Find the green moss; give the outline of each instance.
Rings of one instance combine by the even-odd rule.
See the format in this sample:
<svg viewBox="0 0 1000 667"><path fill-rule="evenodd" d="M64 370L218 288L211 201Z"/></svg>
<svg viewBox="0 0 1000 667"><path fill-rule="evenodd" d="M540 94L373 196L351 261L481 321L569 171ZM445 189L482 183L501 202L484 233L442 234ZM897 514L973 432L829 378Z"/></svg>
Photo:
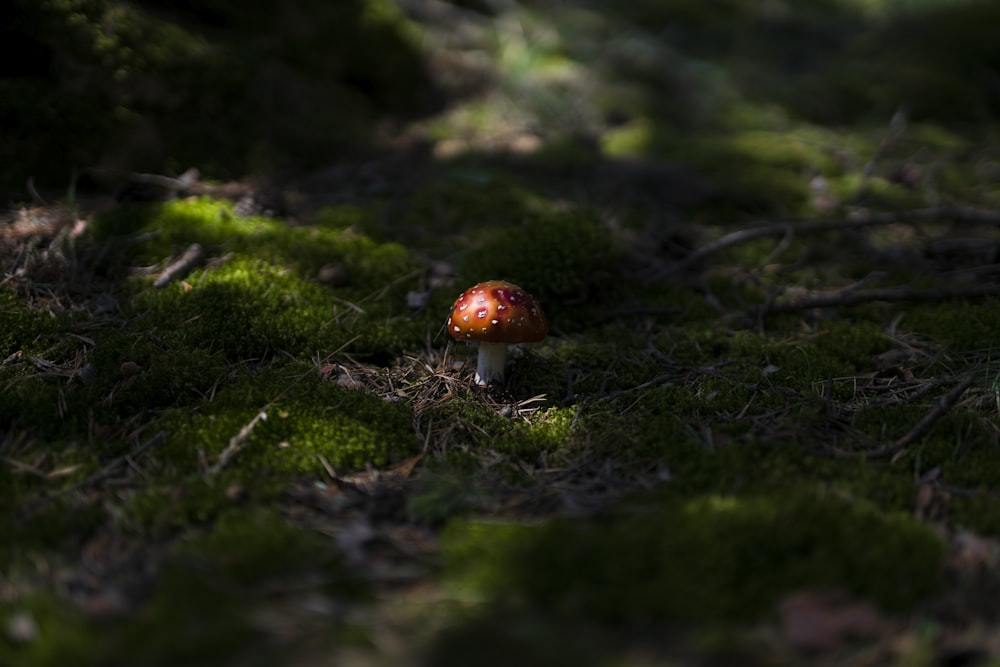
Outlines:
<svg viewBox="0 0 1000 667"><path fill-rule="evenodd" d="M574 429L576 410L572 408L549 407L539 411L530 417L527 424L518 424L517 428L501 439L498 446L500 450L515 453L528 452L535 455L541 452L553 452L568 446Z"/></svg>
<svg viewBox="0 0 1000 667"><path fill-rule="evenodd" d="M202 244L211 258L229 251L236 256L218 268L194 271L183 283L174 283L162 290L149 290L149 279L132 279L131 286L139 293L134 305L145 317L135 321L132 330L140 329L165 341L170 349L196 349L211 354L218 352L230 360L265 357L280 350L293 354L346 350L359 354L386 356L423 345L430 322L413 319L405 303L405 292L412 286L401 280L416 267L409 253L397 243L378 243L355 231L355 223L371 218L366 210L355 207L329 208L319 215L317 225L297 228L279 220L233 217L229 205L203 198L179 202L121 209L102 217L96 225L97 239L128 234L147 240L121 248L122 259L130 264L164 262L195 242ZM343 283L331 289L314 282L322 266L335 265L342 271Z"/></svg>
<svg viewBox="0 0 1000 667"><path fill-rule="evenodd" d="M574 397L596 397L612 391L633 387L649 379L649 360L645 348L646 342L613 327L604 330L592 329L586 339L555 339L528 348L525 354L513 364L507 380L508 386L512 394L523 399L545 393L550 400L564 399L571 390Z"/></svg>
<svg viewBox="0 0 1000 667"><path fill-rule="evenodd" d="M690 424L692 419L702 419L698 415L702 404L691 388L667 385L653 388L590 408L581 413L581 431L588 440L591 448L618 464L627 465L635 461L657 461L673 467L676 458L689 459L698 453L694 447L696 435Z"/></svg>
<svg viewBox="0 0 1000 667"><path fill-rule="evenodd" d="M748 393L773 387L797 390L807 396L812 395L817 386L833 378L851 377L869 372L874 369L873 357L889 348L890 340L879 325L864 320L823 322L813 332L777 337L744 330L731 332L700 328L690 325L666 329L653 340L655 345L676 364L694 367L718 366L717 370L699 379L700 395L704 401L710 392L714 397L709 407L728 410L739 409L749 397Z"/></svg>
<svg viewBox="0 0 1000 667"><path fill-rule="evenodd" d="M610 157L619 157L633 155L645 155L649 149L651 141L654 135L651 122L644 119L638 119L620 127L612 129L601 136L602 152Z"/></svg>
<svg viewBox="0 0 1000 667"><path fill-rule="evenodd" d="M355 470L370 464L378 467L415 450L416 442L411 426L409 408L403 404L385 401L363 391L346 389L319 379L313 368L300 364L287 367L276 367L245 375L220 387L213 400L196 412L184 408L166 412L160 423L168 432L167 450L174 465L181 470L195 470L201 452L211 464L233 437L263 409L268 418L257 424L232 466L248 473L287 476L306 474L322 475L324 470L321 456L338 471Z"/></svg>
<svg viewBox="0 0 1000 667"><path fill-rule="evenodd" d="M151 410L195 404L211 393L213 386L222 381L229 371L221 354L213 354L202 348L191 349L170 347L165 349L149 332L124 335L115 335L100 339L93 355L93 362L98 371L101 384L96 392L105 390L106 405L114 410L113 414L123 417L140 413L144 410ZM138 365L136 375L123 375L122 368L128 361Z"/></svg>
<svg viewBox="0 0 1000 667"><path fill-rule="evenodd" d="M944 544L933 532L903 514L883 514L864 504L805 494L773 498L762 497L738 498L715 496L587 520L559 520L535 527L454 521L444 533L443 543L450 562L450 573L469 586L492 595L524 599L542 609L609 620L670 619L701 622L756 617L769 612L782 594L805 588L840 588L890 609L904 609L937 590Z"/></svg>
<svg viewBox="0 0 1000 667"><path fill-rule="evenodd" d="M463 281L472 284L481 280L504 279L519 285L533 294L539 301L554 326L578 327L595 313L595 304L612 295L616 276L620 270L620 256L615 240L593 213L584 209L530 217L522 221L484 229L478 247L463 259L459 270Z"/></svg>
<svg viewBox="0 0 1000 667"><path fill-rule="evenodd" d="M988 360L992 356L990 351L1000 347L1000 313L993 299L980 302L961 301L951 300L934 304L920 304L909 307L902 322L904 328L942 346L951 354L975 353L978 357Z"/></svg>
<svg viewBox="0 0 1000 667"><path fill-rule="evenodd" d="M911 189L879 177L874 177L863 182L858 195L858 203L872 208L894 210L920 208L928 205L923 191Z"/></svg>
<svg viewBox="0 0 1000 667"><path fill-rule="evenodd" d="M0 423L41 428L43 433L51 436L65 432L77 432L82 423L78 409L68 410L69 404L65 402L64 381L44 378L28 367L0 369L0 380L4 385L5 401L0 402ZM65 418L70 415L63 423L59 423L59 418ZM77 406L74 400L73 407Z"/></svg>
<svg viewBox="0 0 1000 667"><path fill-rule="evenodd" d="M0 287L0 362L19 350L31 351L36 345L39 337L56 329L57 324L55 316L50 316L40 309L29 308L17 295L13 290L7 287Z"/></svg>
<svg viewBox="0 0 1000 667"><path fill-rule="evenodd" d="M102 508L94 504L76 502L65 498L45 499L44 494L30 496L31 492L37 490L38 486L21 481L12 483L12 490L18 492L17 499L21 508L31 508L30 518L26 518L26 513L20 512L10 518L10 522L0 528L0 535L7 537L0 547L0 560L4 565L31 560L44 553L71 554L77 552L98 528L105 517Z"/></svg>
<svg viewBox="0 0 1000 667"><path fill-rule="evenodd" d="M217 517L240 506L269 506L279 502L287 491L288 480L280 477L259 475L252 478L237 466L213 476L196 475L183 479L176 479L178 469L184 470L191 465L190 461L163 463L157 470L157 477L163 484L150 484L122 497L123 516L130 528L148 535L172 534L180 530L209 523ZM234 499L230 489L239 489L239 496Z"/></svg>
<svg viewBox="0 0 1000 667"><path fill-rule="evenodd" d="M89 229L98 241L127 236L138 239L139 243L128 248L131 260L146 263L163 261L193 242L209 247L222 247L231 239L258 235L279 224L271 219L238 217L233 214L231 204L208 198L189 198L165 203L123 205L97 216Z"/></svg>
<svg viewBox="0 0 1000 667"><path fill-rule="evenodd" d="M338 330L326 324L332 321L332 308L328 294L322 287L298 278L281 268L258 260L239 258L214 271L205 271L190 277L191 290L178 282L160 290L144 292L137 300L137 307L145 311L146 323L176 345L222 353L231 360L260 358L282 349L293 354L337 348L346 341Z"/></svg>
<svg viewBox="0 0 1000 667"><path fill-rule="evenodd" d="M364 354L390 354L403 348L419 346L423 340L424 324L403 318L404 305L378 302L366 306L368 310L342 299L338 301L326 288L298 277L282 268L259 260L238 257L217 270L200 272L191 276L186 284L173 284L164 289L139 294L136 304L145 316L141 322L175 346L221 353L230 360L259 359L281 351L297 355L348 349Z"/></svg>
<svg viewBox="0 0 1000 667"><path fill-rule="evenodd" d="M454 398L434 411L434 419L456 424L457 428L450 435L454 442L455 455L448 462L459 467L465 462L476 462L484 452L491 452L533 463L539 461L541 457L565 450L571 445L575 419L575 408L550 407L541 409L529 415L512 417L500 415L491 407L474 398L467 400Z"/></svg>
<svg viewBox="0 0 1000 667"><path fill-rule="evenodd" d="M112 384L86 384L81 377L71 377L71 373L54 372L50 374L41 371L32 364L23 363L19 366L0 370L0 385L4 390L4 400L0 402L0 423L26 429L49 442L51 452L65 448L78 448L88 456L96 457L107 453L108 449L105 445L116 446L120 443L114 437L108 437L105 429L116 425L118 417L102 399L106 399ZM77 366L72 359L68 361L59 358L56 363L62 362L79 371L85 371L83 365Z"/></svg>
<svg viewBox="0 0 1000 667"><path fill-rule="evenodd" d="M401 220L396 226L396 233L406 238L411 238L423 244L435 245L441 243L441 238L476 230L493 225L507 226L513 221L546 214L551 206L534 191L516 183L509 175L473 161L467 163L456 161L442 178L417 192L408 203Z"/></svg>
<svg viewBox="0 0 1000 667"><path fill-rule="evenodd" d="M814 383L832 378L850 376L866 373L874 369L873 357L889 348L890 340L880 325L869 321L840 321L825 322L815 331L800 338L795 337L785 341L765 343L768 363L778 366L780 370L772 377L794 384L807 387Z"/></svg>
<svg viewBox="0 0 1000 667"><path fill-rule="evenodd" d="M243 585L253 585L257 582L286 573L296 573L314 564L335 562L334 553L327 541L320 535L289 522L272 509L252 508L247 510L235 509L221 515L208 531L178 544L172 554L172 558L198 569L209 567L227 582Z"/></svg>
<svg viewBox="0 0 1000 667"><path fill-rule="evenodd" d="M0 605L0 623L6 624L16 614L28 614L38 627L39 634L37 640L21 644L10 641L5 633L0 639L0 663L27 667L53 667L70 663L84 667L98 667L106 664L107 650L106 636L96 631L83 615L52 595L34 595L16 605Z"/></svg>
<svg viewBox="0 0 1000 667"><path fill-rule="evenodd" d="M365 589L349 576L325 538L292 524L270 509L240 509L226 512L206 532L195 535L174 546L160 573L156 592L148 604L116 637L115 656L128 656L128 662L153 665L190 664L226 664L237 655L243 655L242 661L257 665L273 664L277 657L252 615L268 603L267 591L306 586L317 593L341 599L356 599Z"/></svg>
<svg viewBox="0 0 1000 667"><path fill-rule="evenodd" d="M1000 513L997 495L995 491L987 490L978 490L970 495L951 499L948 506L948 514L949 522L955 526L971 530L977 534L995 536L1000 535Z"/></svg>
<svg viewBox="0 0 1000 667"><path fill-rule="evenodd" d="M473 500L477 496L473 480L465 475L441 472L422 475L418 480L407 503L407 511L414 520L427 524L438 525L447 519L455 516L474 504Z"/></svg>
<svg viewBox="0 0 1000 667"><path fill-rule="evenodd" d="M347 297L365 296L414 269L415 265L404 247L394 243L377 243L361 232L374 227L374 214L370 210L355 206L328 207L317 214L315 225L295 226L279 219L234 216L231 204L205 198L192 198L160 204L121 207L103 215L95 221L96 237L101 239L111 236L142 235L146 240L129 248L132 262L147 263L163 262L193 243L198 243L214 252L231 251L294 270L304 278L314 278L321 266L338 263L344 271L347 287L355 288Z"/></svg>

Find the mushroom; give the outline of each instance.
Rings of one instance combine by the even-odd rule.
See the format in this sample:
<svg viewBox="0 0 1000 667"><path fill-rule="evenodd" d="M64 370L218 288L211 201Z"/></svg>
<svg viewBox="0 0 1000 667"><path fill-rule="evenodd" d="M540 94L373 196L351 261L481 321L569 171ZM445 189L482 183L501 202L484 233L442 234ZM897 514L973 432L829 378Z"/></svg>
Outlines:
<svg viewBox="0 0 1000 667"><path fill-rule="evenodd" d="M518 286L504 281L492 280L477 284L463 292L455 302L447 323L448 332L454 339L480 343L475 380L482 387L492 382L502 382L504 377L504 365L508 344L540 341L547 335L548 327L544 313L533 297Z"/></svg>

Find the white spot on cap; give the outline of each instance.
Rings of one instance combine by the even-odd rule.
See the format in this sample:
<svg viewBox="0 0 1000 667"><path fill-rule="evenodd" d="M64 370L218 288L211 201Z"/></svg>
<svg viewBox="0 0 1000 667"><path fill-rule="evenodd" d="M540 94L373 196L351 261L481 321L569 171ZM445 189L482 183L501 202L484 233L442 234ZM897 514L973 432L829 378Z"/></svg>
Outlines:
<svg viewBox="0 0 1000 667"><path fill-rule="evenodd" d="M453 327L453 331L456 333L460 332L462 328L456 325Z"/></svg>

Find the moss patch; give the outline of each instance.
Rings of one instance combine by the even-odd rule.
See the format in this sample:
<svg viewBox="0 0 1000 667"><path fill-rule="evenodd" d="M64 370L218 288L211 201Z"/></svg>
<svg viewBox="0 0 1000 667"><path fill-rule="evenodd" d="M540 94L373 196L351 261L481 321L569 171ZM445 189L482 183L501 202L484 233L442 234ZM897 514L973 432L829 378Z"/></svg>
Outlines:
<svg viewBox="0 0 1000 667"><path fill-rule="evenodd" d="M165 263L193 243L201 243L209 257L233 253L229 262L190 274L185 282L176 282L161 290L149 290L149 279L132 279L132 289L139 293L134 306L143 317L135 321L136 328L151 329L171 347L218 352L230 360L267 357L281 350L290 354L326 353L347 348L358 354L387 356L391 350L421 345L432 322L413 318L405 302L406 285L399 279L414 275L415 263L402 245L376 242L355 230L355 224L368 218L370 213L356 207L328 208L319 215L316 225L298 228L281 220L235 217L229 205L204 198L191 200L120 209L105 216L96 223L97 240L128 235L142 240L119 250L120 260L130 263ZM315 282L323 266L335 266L342 278L334 289ZM179 316L184 326L175 326Z"/></svg>
<svg viewBox="0 0 1000 667"><path fill-rule="evenodd" d="M449 527L445 534L445 549L466 584L491 594L524 599L541 608L614 620L665 619L688 621L712 621L759 616L770 611L781 594L805 588L841 588L893 609L905 608L935 591L940 583L939 566L945 549L939 538L918 523L902 515L885 515L864 504L794 493L790 499L712 497L589 521L566 520L539 527L460 522Z"/></svg>
<svg viewBox="0 0 1000 667"><path fill-rule="evenodd" d="M64 603L39 595L14 606L0 607L0 618L9 619L14 613L29 614L39 626L40 640L21 645L0 638L0 656L13 664L40 667L66 662L89 666L116 664L125 657L132 664L157 665L185 664L208 665L240 653L243 664L264 665L278 659L279 649L258 620L270 607L280 608L286 598L296 597L307 585L314 595L325 595L331 599L356 601L366 596L366 586L350 575L325 539L286 520L271 509L243 508L227 512L209 529L188 537L173 548L161 570L157 586L141 613L125 618L108 619L100 623L68 608ZM303 615L297 620L306 624L314 621ZM289 647L282 647L280 653L287 656ZM337 629L327 626L327 632L335 633Z"/></svg>
<svg viewBox="0 0 1000 667"><path fill-rule="evenodd" d="M56 329L56 323L53 316L49 316L38 310L27 307L14 291L6 287L0 287L0 362L19 350L31 350L37 346L38 337Z"/></svg>
<svg viewBox="0 0 1000 667"><path fill-rule="evenodd" d="M596 303L604 303L614 291L614 278L620 269L615 240L590 211L581 210L561 213L555 212L485 229L481 236L480 246L463 260L461 267L462 278L471 285L480 280L495 278L509 280L531 292L539 301L554 326L580 326L597 312Z"/></svg>
<svg viewBox="0 0 1000 667"><path fill-rule="evenodd" d="M167 412L160 423L171 433L167 446L178 469L194 469L201 451L211 462L260 410L269 416L255 427L234 465L252 474L268 472L280 475L310 474L323 475L322 455L337 470L355 470L366 465L383 466L401 456L413 452L416 444L410 423L410 412L407 405L385 401L362 390L349 390L319 379L314 370L299 364L251 372L220 388L216 398L193 414L189 409Z"/></svg>

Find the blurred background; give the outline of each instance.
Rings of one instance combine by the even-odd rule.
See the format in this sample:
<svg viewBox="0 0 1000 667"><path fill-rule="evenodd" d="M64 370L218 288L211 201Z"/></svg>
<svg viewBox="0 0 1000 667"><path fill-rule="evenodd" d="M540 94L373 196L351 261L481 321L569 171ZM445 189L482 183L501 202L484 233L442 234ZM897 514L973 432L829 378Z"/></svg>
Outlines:
<svg viewBox="0 0 1000 667"><path fill-rule="evenodd" d="M560 177L582 178L585 191L655 198L684 207L701 201L691 183L725 194L726 208L753 212L808 213L829 208L856 190L866 162L900 123L915 124L921 145L892 165L879 196L898 199L934 197L928 178L954 182L962 197L981 197L998 176L995 123L1000 109L1000 4L969 0L639 0L629 2L537 0L296 0L244 4L232 1L17 0L4 11L0 34L9 55L0 64L0 195L7 206L31 199L31 189L52 196L88 189L116 190L135 171L177 176L193 166L208 180L255 178L283 182L319 176L323 189L382 195L414 177L414 160L452 161L477 156L516 158ZM411 156L374 177L360 172L371 156ZM953 174L940 164L948 151L961 151L972 169ZM598 174L587 171L600 163L618 165ZM652 165L677 168L666 177Z"/></svg>

